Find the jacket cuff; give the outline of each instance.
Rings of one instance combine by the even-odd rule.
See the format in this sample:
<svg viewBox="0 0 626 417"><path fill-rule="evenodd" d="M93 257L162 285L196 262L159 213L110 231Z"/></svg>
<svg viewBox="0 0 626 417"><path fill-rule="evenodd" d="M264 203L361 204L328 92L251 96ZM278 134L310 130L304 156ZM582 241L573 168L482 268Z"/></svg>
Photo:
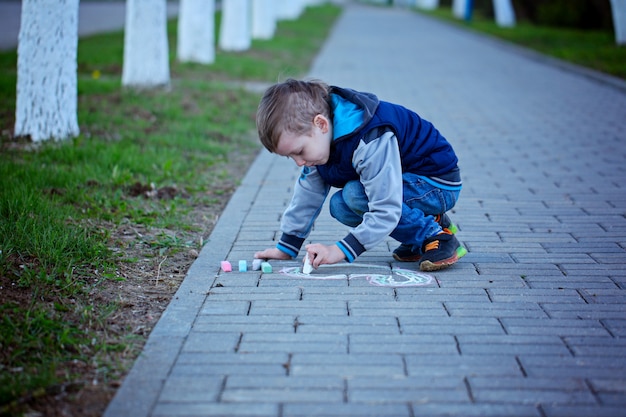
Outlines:
<svg viewBox="0 0 626 417"><path fill-rule="evenodd" d="M351 263L361 254L366 251L362 244L351 234L348 234L342 241L336 242L337 246L341 249L344 254L346 258L347 262Z"/></svg>
<svg viewBox="0 0 626 417"><path fill-rule="evenodd" d="M300 249L305 239L283 233L279 241L276 246L279 250L287 254L293 258L297 257Z"/></svg>

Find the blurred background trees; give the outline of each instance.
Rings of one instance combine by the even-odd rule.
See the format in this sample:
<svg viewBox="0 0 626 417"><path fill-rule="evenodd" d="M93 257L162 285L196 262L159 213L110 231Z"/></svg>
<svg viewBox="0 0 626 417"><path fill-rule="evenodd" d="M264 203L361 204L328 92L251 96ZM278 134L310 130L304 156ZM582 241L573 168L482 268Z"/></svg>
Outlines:
<svg viewBox="0 0 626 417"><path fill-rule="evenodd" d="M612 30L613 26L610 0L512 0L517 20L529 22L538 25L584 29L601 29ZM493 0L473 0L474 9L488 17L494 17ZM451 7L453 0L440 0L440 5Z"/></svg>

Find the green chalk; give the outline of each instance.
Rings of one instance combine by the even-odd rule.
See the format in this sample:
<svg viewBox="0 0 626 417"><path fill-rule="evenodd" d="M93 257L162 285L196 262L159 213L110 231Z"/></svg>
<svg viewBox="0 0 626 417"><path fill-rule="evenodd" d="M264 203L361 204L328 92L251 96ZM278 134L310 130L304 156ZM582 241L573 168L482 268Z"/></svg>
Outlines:
<svg viewBox="0 0 626 417"><path fill-rule="evenodd" d="M262 262L261 264L261 268L263 273L272 273L272 267L270 263L268 262Z"/></svg>

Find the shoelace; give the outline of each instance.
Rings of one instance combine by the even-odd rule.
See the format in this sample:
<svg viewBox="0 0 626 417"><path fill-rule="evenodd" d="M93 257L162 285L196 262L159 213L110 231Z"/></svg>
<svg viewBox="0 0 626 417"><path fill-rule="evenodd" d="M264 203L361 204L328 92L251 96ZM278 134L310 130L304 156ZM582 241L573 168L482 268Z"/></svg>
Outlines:
<svg viewBox="0 0 626 417"><path fill-rule="evenodd" d="M439 248L439 240L435 240L433 241L428 243L425 247L425 251L435 250Z"/></svg>

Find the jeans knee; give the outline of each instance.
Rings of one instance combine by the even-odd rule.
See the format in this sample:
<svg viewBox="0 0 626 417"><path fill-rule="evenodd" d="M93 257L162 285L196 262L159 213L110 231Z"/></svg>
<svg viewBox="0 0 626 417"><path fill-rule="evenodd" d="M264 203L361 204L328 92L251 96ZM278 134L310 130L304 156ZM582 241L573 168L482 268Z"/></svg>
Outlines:
<svg viewBox="0 0 626 417"><path fill-rule="evenodd" d="M363 185L358 181L351 181L346 184L342 190L342 195L346 205L356 212L363 212L367 210L367 197Z"/></svg>
<svg viewBox="0 0 626 417"><path fill-rule="evenodd" d="M346 204L343 198L342 191L341 189L331 196L329 203L329 212L333 218L338 219L341 215Z"/></svg>

